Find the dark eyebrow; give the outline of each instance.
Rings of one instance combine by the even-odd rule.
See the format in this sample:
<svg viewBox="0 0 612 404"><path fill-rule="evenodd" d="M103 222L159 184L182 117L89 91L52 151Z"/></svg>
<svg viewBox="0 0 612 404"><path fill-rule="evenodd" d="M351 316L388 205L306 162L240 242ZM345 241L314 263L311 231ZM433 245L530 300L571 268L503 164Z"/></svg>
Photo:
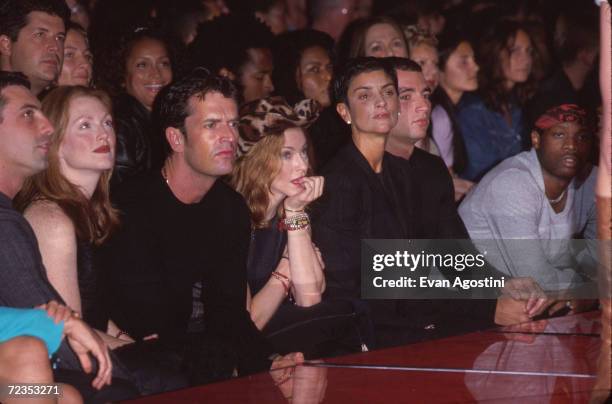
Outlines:
<svg viewBox="0 0 612 404"><path fill-rule="evenodd" d="M359 90L370 90L373 88L370 86L362 86L357 88L356 88L352 91L355 92Z"/></svg>
<svg viewBox="0 0 612 404"><path fill-rule="evenodd" d="M19 110L32 109L40 110L40 107L34 104L25 104L21 106Z"/></svg>

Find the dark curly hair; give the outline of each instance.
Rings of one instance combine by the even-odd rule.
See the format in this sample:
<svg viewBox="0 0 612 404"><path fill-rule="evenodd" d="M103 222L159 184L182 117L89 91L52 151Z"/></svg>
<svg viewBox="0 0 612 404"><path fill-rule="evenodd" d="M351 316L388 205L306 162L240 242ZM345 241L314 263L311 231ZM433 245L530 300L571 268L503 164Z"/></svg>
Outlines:
<svg viewBox="0 0 612 404"><path fill-rule="evenodd" d="M162 43L166 48L171 64L174 73L177 58L176 53L176 48L173 43L157 29L153 27L139 27L119 37L114 44L107 46L103 49L98 49L99 53L94 53L95 64L94 65L94 81L97 87L104 89L112 96L116 96L124 91L123 85L126 73L126 61L135 44L141 40L146 39L156 40Z"/></svg>
<svg viewBox="0 0 612 404"><path fill-rule="evenodd" d="M300 64L302 56L305 50L314 47L319 47L325 50L333 65L335 60L334 45L334 41L331 36L323 32L309 29L305 29L282 34L276 37L273 47L274 66L283 66L273 70L273 80L276 94L282 96L291 105L305 98L296 81L296 72Z"/></svg>
<svg viewBox="0 0 612 404"><path fill-rule="evenodd" d="M210 21L201 24L196 37L190 46L188 52L189 58L188 63L191 68L204 67L217 74L221 68L226 68L236 75L240 75L242 67L249 61L248 49L257 48L272 48L273 35L265 24L257 20L254 16L239 13L220 16Z"/></svg>
<svg viewBox="0 0 612 404"><path fill-rule="evenodd" d="M501 55L504 51L509 52L520 30L529 36L529 31L520 23L508 20L502 20L487 31L478 45L477 57L480 68L478 75L480 93L486 106L495 111L501 112L515 100L522 106L535 93L535 85L532 72L526 82L516 84L511 91L506 90Z"/></svg>

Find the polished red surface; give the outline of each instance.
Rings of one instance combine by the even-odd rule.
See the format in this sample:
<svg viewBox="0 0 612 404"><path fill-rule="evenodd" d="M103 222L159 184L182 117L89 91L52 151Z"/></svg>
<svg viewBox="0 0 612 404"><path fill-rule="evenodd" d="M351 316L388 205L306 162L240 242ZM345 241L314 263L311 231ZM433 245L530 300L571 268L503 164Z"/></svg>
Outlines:
<svg viewBox="0 0 612 404"><path fill-rule="evenodd" d="M598 312L578 315L527 324L521 326L463 335L439 340L328 359L317 366L304 366L272 372L135 400L133 403L209 403L214 402L247 403L276 403L287 402L287 396L297 403L346 403L361 402L410 403L466 403L470 402L521 403L575 403L588 402L595 379L597 357L600 347ZM520 374L507 374L503 372L517 372Z"/></svg>

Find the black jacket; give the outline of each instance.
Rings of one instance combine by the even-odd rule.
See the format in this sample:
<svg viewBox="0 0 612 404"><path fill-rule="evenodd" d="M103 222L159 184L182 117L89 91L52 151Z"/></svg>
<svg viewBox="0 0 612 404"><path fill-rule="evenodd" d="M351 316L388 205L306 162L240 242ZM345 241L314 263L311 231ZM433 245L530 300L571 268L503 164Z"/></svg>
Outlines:
<svg viewBox="0 0 612 404"><path fill-rule="evenodd" d="M376 175L365 158L352 142L341 150L324 170L325 182L324 194L314 208L313 237L325 260L326 266L327 296L352 300L371 317L378 346L385 346L412 342L492 326L495 300L361 300L361 239L410 239L468 239L468 234L456 210L452 180L442 160L416 148L409 161L385 152L382 172Z"/></svg>
<svg viewBox="0 0 612 404"><path fill-rule="evenodd" d="M163 160L162 139L153 129L150 113L140 102L133 97L125 93L113 99L113 109L116 137L116 160L112 180L113 187L129 178L161 167Z"/></svg>

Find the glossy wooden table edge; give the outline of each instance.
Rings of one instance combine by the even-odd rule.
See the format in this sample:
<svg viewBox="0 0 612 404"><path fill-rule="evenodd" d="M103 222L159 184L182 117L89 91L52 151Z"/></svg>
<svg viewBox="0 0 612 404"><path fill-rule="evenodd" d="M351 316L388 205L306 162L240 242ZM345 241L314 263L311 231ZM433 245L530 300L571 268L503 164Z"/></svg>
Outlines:
<svg viewBox="0 0 612 404"><path fill-rule="evenodd" d="M417 350L421 347L459 342L472 338L477 340L473 342L478 344L503 338L503 334L517 333L513 331L509 331L504 327L496 327L489 329L437 339L422 341L412 344L378 349L367 352L350 354L332 358L324 358L324 362L333 363L338 365L337 369L349 370L352 364L344 362L354 358L364 359L381 353L404 349ZM172 402L172 397L180 400L191 391L201 398L203 394L210 399L209 394L214 394L211 390L221 391L226 390L234 390L229 386L234 385L243 387L253 383L266 383L265 380L270 380L270 372L263 372L256 375L234 378L215 383L191 387L187 389L153 395L139 398L128 402L135 403L144 403L150 400L156 402ZM597 321L600 317L600 311L575 314L568 316L539 321L572 323L570 321L583 319ZM565 338L572 337L593 343L600 340L593 336L575 335L575 333L562 333L532 333L535 335ZM576 394L586 394L586 391L575 391ZM418 373L431 373L422 370ZM542 377L550 377L543 373ZM270 387L275 386L270 382ZM370 371L378 371L371 368ZM486 337L484 342L481 338Z"/></svg>

